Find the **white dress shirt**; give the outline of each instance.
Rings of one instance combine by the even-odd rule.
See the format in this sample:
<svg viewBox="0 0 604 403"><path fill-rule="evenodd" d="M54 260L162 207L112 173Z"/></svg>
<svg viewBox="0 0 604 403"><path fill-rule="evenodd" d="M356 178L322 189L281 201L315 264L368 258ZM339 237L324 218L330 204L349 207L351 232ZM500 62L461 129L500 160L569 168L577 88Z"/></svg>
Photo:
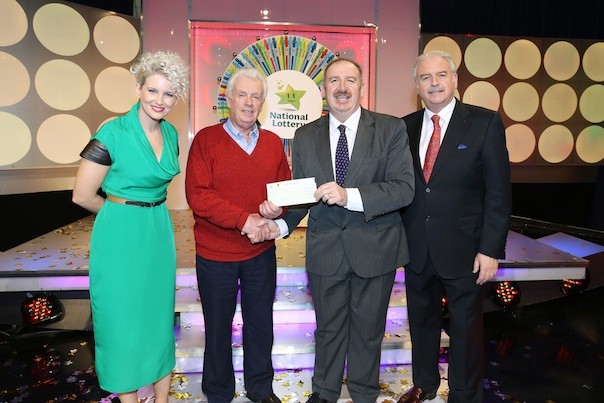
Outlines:
<svg viewBox="0 0 604 403"><path fill-rule="evenodd" d="M424 112L419 147L419 156L422 168L423 168L425 157L433 131L434 125L432 121L432 117L435 113L426 108ZM455 106L456 99L454 97L453 100L438 113L441 132L440 140L441 144L443 140Z"/></svg>

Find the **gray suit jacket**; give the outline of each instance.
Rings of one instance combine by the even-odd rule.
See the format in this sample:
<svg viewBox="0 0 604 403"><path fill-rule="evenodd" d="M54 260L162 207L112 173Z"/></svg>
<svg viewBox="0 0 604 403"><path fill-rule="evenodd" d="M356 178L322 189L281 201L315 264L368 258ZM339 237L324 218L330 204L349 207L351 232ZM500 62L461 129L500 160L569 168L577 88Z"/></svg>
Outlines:
<svg viewBox="0 0 604 403"><path fill-rule="evenodd" d="M313 205L289 209L284 217L291 233L310 209L306 241L306 265L309 272L320 275L333 275L345 257L355 273L361 277L369 278L390 272L408 263L409 255L406 236L399 210L413 201L414 191L414 174L405 123L402 119L362 109L360 121L344 187L359 189L365 212L355 212L336 205L330 206L322 202ZM334 180L329 138L329 116L327 115L296 130L292 148L293 179L314 177L318 186Z"/></svg>

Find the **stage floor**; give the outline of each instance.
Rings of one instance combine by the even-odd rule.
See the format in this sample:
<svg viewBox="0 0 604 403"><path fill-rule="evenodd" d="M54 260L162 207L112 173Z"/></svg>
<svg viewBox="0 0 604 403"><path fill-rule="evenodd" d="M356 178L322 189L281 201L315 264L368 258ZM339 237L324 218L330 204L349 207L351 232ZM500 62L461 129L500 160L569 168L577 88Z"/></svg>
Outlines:
<svg viewBox="0 0 604 403"><path fill-rule="evenodd" d="M84 290L88 289L88 270L89 242L94 216L91 215L8 250L0 254L0 292L45 290L49 291ZM584 278L588 260L549 245L554 244L557 236L572 246L572 250L580 254L581 250L589 250L593 246L579 239L557 234L548 237L548 243L541 242L515 232L509 231L506 258L500 261L500 269L493 281L528 281ZM192 229L193 225L192 213L187 210L172 210L177 250L177 276L185 276L184 285L191 285L195 272L195 243ZM299 228L290 237L276 241L278 266L282 272L290 272L303 271L305 266L305 228Z"/></svg>
<svg viewBox="0 0 604 403"><path fill-rule="evenodd" d="M277 371L273 385L278 395L286 402L304 402L310 390L314 349L312 335L314 328L314 313L306 285L305 260L305 228L299 228L287 239L277 240L278 290L275 297L275 342L273 358ZM0 254L0 291L12 296L27 291L88 291L88 264L90 233L95 218L91 215ZM203 354L202 312L196 287L195 264L195 249L192 213L185 210L171 211L175 230L177 253L177 291L176 295L177 339L177 365L171 401L203 402L205 398L200 393L200 370ZM601 252L604 248L561 233L553 234L539 241L511 231L508 236L507 257L500 261L500 269L494 281L524 281L526 285L535 284L542 280L558 280L568 278L584 278L589 261L584 257ZM404 284L404 268L399 268L388 312L387 334L383 337L382 374L383 392L377 402L392 403L405 390L411 386L410 347L406 326L406 302ZM52 325L59 329L89 329L81 323L90 318L89 306L78 315L72 314L74 306L85 305L88 301L75 300L71 305L66 305L65 320ZM237 313L234 322L234 362L239 369L240 359L236 330L241 321ZM447 401L447 382L444 378L439 391L441 400ZM238 401L246 401L238 371ZM21 385L5 388L16 397L21 395ZM441 347L446 350L448 346L448 337L444 330L441 339ZM339 403L350 402L344 387ZM443 360L442 370L445 378L447 366ZM73 318L74 325L67 323L67 318ZM493 391L497 399L501 397L497 391ZM542 281L554 284L560 281Z"/></svg>
<svg viewBox="0 0 604 403"><path fill-rule="evenodd" d="M604 287L568 298L563 298L527 307L517 316L502 311L485 314L485 356L484 403L519 402L601 402L604 392L604 326L601 309L604 304ZM75 332L0 342L0 402L57 402L64 401L118 403L117 397L99 387L94 368L93 355L94 343L91 332ZM305 403L311 390L312 370L289 370L275 372L273 388L284 403ZM401 392L411 387L411 365L382 366L380 373L382 391L376 403L395 403ZM202 403L207 401L201 392L201 373L175 374L172 382L170 403ZM248 402L243 393L243 373L236 372L237 403ZM141 403L152 403L151 392L148 387L140 391ZM444 378L439 391L442 401L447 401L447 384ZM344 390L338 403L351 403ZM441 364L443 375L447 366L446 361ZM601 264L593 269L604 269Z"/></svg>

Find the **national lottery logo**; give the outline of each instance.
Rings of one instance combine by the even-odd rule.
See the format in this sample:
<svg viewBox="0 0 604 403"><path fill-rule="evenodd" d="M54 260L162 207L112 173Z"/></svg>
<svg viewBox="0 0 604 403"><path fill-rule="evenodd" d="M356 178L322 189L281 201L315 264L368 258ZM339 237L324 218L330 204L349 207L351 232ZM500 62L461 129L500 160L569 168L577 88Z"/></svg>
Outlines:
<svg viewBox="0 0 604 403"><path fill-rule="evenodd" d="M316 83L306 74L293 70L280 70L267 77L268 88L267 95L259 120L263 128L274 132L282 138L287 139L293 138L297 128L317 119L322 116L323 102L320 91Z"/></svg>

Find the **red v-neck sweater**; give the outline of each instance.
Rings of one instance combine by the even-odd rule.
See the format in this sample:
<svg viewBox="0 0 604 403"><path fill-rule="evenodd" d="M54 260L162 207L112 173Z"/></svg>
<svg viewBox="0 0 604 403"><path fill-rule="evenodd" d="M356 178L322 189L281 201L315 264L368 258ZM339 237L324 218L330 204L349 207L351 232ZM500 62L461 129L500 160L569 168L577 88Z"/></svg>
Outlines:
<svg viewBox="0 0 604 403"><path fill-rule="evenodd" d="M194 231L196 244L196 253L205 259L226 262L242 261L255 257L274 245L274 241L268 241L253 245L241 231L250 213L259 213L259 206L267 197L265 184L292 178L285 154L282 140L274 133L261 129L257 145L250 156L227 134L222 123L199 130L191 145L186 169L185 188L187 200L195 219Z"/></svg>

